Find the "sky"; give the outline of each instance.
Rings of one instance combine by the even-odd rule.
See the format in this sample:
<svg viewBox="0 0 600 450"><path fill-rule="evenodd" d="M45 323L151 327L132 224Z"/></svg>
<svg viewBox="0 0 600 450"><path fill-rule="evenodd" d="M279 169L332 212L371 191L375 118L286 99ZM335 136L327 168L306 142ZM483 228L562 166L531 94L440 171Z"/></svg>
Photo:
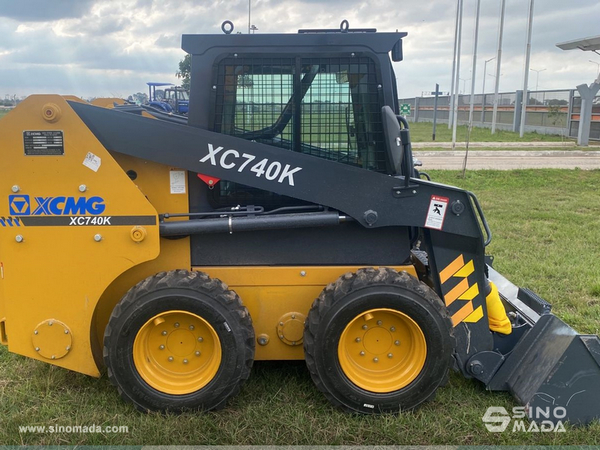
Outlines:
<svg viewBox="0 0 600 450"><path fill-rule="evenodd" d="M220 24L229 19L236 25L235 32L248 33L248 0L0 0L0 98L13 95L24 96L36 93L71 94L83 97L126 97L137 92L146 92L146 81L177 82L175 73L185 53L180 48L182 34L221 34ZM259 29L255 33L295 33L300 28L338 28L341 20L348 19L351 28L376 28L380 31L401 31L409 33L404 40L404 62L394 64L401 97L420 96L423 91L431 92L438 82L442 92L450 91L456 7L456 0L422 0L418 2L402 2L395 0L251 0L251 23ZM529 89L571 89L580 84L593 82L600 69L600 55L578 50L564 51L557 48L556 43L600 35L600 0L537 0L535 4L530 68L540 71L530 71ZM528 0L507 0L499 92L508 92L523 88ZM482 0L476 78L475 93L482 92L484 60L496 57L500 0ZM464 0L460 91L469 93L471 88L476 0ZM493 92L495 63L494 59L487 64L486 92Z"/></svg>

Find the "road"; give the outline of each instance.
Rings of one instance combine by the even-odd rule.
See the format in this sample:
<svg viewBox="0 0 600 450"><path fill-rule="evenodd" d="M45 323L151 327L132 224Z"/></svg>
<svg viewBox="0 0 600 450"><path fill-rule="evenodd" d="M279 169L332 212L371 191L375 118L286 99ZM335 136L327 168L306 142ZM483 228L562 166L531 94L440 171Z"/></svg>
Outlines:
<svg viewBox="0 0 600 450"><path fill-rule="evenodd" d="M470 150L467 161L467 169L475 170L482 169L508 170L534 168L548 168L571 169L577 168L589 170L594 169L600 169L600 151L586 151L572 150L568 151L554 150L509 151L502 150L490 151ZM415 158L423 162L422 170L433 169L462 170L465 155L465 151L420 151L416 148L413 152Z"/></svg>

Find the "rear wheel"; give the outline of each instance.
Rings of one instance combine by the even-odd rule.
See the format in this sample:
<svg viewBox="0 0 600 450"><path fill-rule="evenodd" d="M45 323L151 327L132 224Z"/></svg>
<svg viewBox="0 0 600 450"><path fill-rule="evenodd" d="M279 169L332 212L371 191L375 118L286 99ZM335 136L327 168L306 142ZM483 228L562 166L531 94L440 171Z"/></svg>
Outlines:
<svg viewBox="0 0 600 450"><path fill-rule="evenodd" d="M143 281L131 289L114 309L105 333L104 344L104 356L110 378L125 399L132 402L138 409L177 412L189 409L211 410L224 405L228 398L236 394L249 375L254 355L254 334L250 317L236 293L228 289L225 284L203 273L178 270L158 274Z"/></svg>
<svg viewBox="0 0 600 450"><path fill-rule="evenodd" d="M388 268L373 269L369 268L346 274L325 288L310 310L306 323L304 339L306 362L314 382L333 404L354 412L393 412L412 409L432 397L447 375L454 343L451 322L442 301L430 288L404 272L400 273Z"/></svg>

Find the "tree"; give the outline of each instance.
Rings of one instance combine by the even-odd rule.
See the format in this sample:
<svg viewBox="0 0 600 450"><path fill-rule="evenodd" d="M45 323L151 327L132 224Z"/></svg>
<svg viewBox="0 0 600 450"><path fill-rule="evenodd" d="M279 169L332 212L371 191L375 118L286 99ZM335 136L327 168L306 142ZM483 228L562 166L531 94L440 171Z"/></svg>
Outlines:
<svg viewBox="0 0 600 450"><path fill-rule="evenodd" d="M238 86L242 88L252 88L253 86L253 82L252 77L248 74L244 74L242 75L238 75L237 82Z"/></svg>
<svg viewBox="0 0 600 450"><path fill-rule="evenodd" d="M179 70L176 72L176 76L182 80L182 87L185 91L189 93L190 89L191 64L191 54L187 54L179 63Z"/></svg>
<svg viewBox="0 0 600 450"><path fill-rule="evenodd" d="M138 104L144 104L148 103L148 95L145 93L138 92L132 96L134 102Z"/></svg>
<svg viewBox="0 0 600 450"><path fill-rule="evenodd" d="M563 119L566 119L567 113L563 112L559 104L548 105L548 117L553 125L556 127L564 127L563 123Z"/></svg>

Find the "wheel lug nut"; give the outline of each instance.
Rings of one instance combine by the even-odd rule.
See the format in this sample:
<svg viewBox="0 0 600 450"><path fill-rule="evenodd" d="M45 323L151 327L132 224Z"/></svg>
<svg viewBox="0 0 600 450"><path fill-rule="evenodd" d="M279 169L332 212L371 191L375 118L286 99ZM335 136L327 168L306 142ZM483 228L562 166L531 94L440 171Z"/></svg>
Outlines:
<svg viewBox="0 0 600 450"><path fill-rule="evenodd" d="M190 330L194 330L195 329L194 325L190 325L189 328Z"/></svg>
<svg viewBox="0 0 600 450"><path fill-rule="evenodd" d="M365 352L363 351L361 351L360 354L360 356L365 356Z"/></svg>
<svg viewBox="0 0 600 450"><path fill-rule="evenodd" d="M175 359L171 356L169 356L168 359L169 362L171 362Z"/></svg>
<svg viewBox="0 0 600 450"><path fill-rule="evenodd" d="M392 326L390 329L391 332L395 332L396 330L396 328Z"/></svg>
<svg viewBox="0 0 600 450"><path fill-rule="evenodd" d="M178 328L180 325L177 321L174 325L175 328Z"/></svg>
<svg viewBox="0 0 600 450"><path fill-rule="evenodd" d="M366 324L362 326L362 329L366 330L368 327Z"/></svg>
<svg viewBox="0 0 600 450"><path fill-rule="evenodd" d="M387 358L392 358L393 356L392 352L391 354L390 352L387 356L389 357Z"/></svg>
<svg viewBox="0 0 600 450"><path fill-rule="evenodd" d="M186 359L184 359L183 362L184 364L188 364L188 360Z"/></svg>
<svg viewBox="0 0 600 450"><path fill-rule="evenodd" d="M164 332L163 330L161 334L164 336L167 335L167 331L165 330Z"/></svg>
<svg viewBox="0 0 600 450"><path fill-rule="evenodd" d="M195 354L196 356L200 356L201 354L201 352L200 351L196 351Z"/></svg>
<svg viewBox="0 0 600 450"><path fill-rule="evenodd" d="M382 321L380 320L378 320L377 323L378 326L381 326L382 325Z"/></svg>
<svg viewBox="0 0 600 450"><path fill-rule="evenodd" d="M376 364L379 360L377 357L374 357L373 360Z"/></svg>
<svg viewBox="0 0 600 450"><path fill-rule="evenodd" d="M198 337L197 341L198 339L198 342L203 342L203 338L202 337Z"/></svg>
<svg viewBox="0 0 600 450"><path fill-rule="evenodd" d="M393 343L397 346L401 345L400 344L400 342L401 341L397 340Z"/></svg>
<svg viewBox="0 0 600 450"><path fill-rule="evenodd" d="M360 336L359 338L358 336L355 340L356 342L360 342L361 340Z"/></svg>
<svg viewBox="0 0 600 450"><path fill-rule="evenodd" d="M164 345L160 345L159 348L160 350L164 350L165 348L165 346Z"/></svg>

